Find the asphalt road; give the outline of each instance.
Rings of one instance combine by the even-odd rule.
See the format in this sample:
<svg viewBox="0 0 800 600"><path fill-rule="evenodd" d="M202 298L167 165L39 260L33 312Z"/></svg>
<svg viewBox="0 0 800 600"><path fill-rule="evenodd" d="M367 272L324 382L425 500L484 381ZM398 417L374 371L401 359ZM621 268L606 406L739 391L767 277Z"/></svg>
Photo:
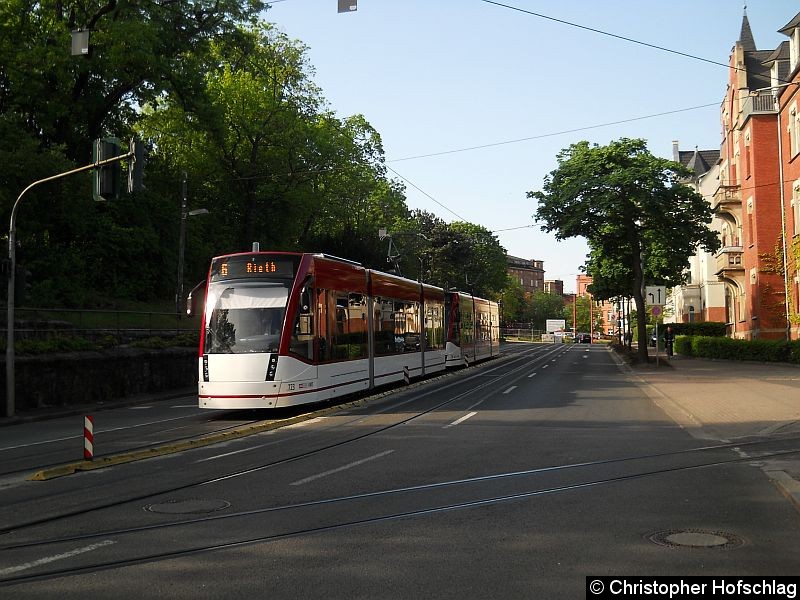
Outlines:
<svg viewBox="0 0 800 600"><path fill-rule="evenodd" d="M283 598L584 598L587 575L796 575L799 558L800 515L736 445L694 439L658 407L603 346L565 346L516 346L514 355L283 427L193 450L44 481L6 476L0 489L4 508L0 515L0 594L16 598L226 598L244 596ZM780 451L786 442L764 439L760 452Z"/></svg>

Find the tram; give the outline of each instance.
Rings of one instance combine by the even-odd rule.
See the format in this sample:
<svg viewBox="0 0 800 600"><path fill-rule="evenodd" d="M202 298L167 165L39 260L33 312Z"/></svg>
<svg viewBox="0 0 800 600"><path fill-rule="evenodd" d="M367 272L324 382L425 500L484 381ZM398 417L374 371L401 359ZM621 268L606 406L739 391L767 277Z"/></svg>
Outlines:
<svg viewBox="0 0 800 600"><path fill-rule="evenodd" d="M198 368L199 407L211 409L263 409L313 403L466 365L499 354L499 317L497 303L460 292L448 292L433 286L363 267L355 262L322 254L278 252L263 252L255 251L212 258L207 280L191 293L186 309L189 314L202 311ZM198 295L203 297L203 308L199 308Z"/></svg>

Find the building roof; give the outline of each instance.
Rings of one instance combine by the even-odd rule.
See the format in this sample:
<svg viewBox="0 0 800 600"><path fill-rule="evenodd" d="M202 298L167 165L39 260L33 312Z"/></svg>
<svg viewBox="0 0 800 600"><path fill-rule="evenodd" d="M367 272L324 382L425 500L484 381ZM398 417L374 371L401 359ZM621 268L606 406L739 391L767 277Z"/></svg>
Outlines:
<svg viewBox="0 0 800 600"><path fill-rule="evenodd" d="M757 50L756 46L745 8L739 39L738 41L746 52L753 52Z"/></svg>
<svg viewBox="0 0 800 600"><path fill-rule="evenodd" d="M777 32L782 33L787 36L791 36L792 32L795 28L800 27L800 13L798 13L793 19Z"/></svg>
<svg viewBox="0 0 800 600"><path fill-rule="evenodd" d="M759 51L745 52L745 65L747 77L747 89L754 90L770 87L771 83L770 65L769 58L774 51L766 50L768 51Z"/></svg>
<svg viewBox="0 0 800 600"><path fill-rule="evenodd" d="M535 263L540 263L542 262L535 259L526 259L509 255L506 256L507 262L507 266L515 268L522 268L529 269L544 270L539 266L535 265Z"/></svg>
<svg viewBox="0 0 800 600"><path fill-rule="evenodd" d="M771 69L774 63L778 62L778 70L777 77L779 81L785 81L789 78L790 62L790 45L788 41L782 41L779 45L767 58L763 63L767 67Z"/></svg>
<svg viewBox="0 0 800 600"><path fill-rule="evenodd" d="M679 162L691 170L698 177L706 173L720 158L720 150L699 150L696 148L692 151L679 151L677 145L677 140L673 144L673 159L677 162Z"/></svg>

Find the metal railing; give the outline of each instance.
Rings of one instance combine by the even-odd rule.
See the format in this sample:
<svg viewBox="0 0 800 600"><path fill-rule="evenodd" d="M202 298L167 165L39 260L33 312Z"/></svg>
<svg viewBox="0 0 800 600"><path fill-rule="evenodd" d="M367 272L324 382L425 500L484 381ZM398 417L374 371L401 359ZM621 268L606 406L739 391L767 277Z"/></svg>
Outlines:
<svg viewBox="0 0 800 600"><path fill-rule="evenodd" d="M46 339L59 336L72 336L90 338L98 338L109 336L122 340L135 339L145 337L169 337L185 333L193 333L199 331L199 317L189 317L172 312L119 310L17 307L15 317L15 332L20 339ZM0 335L5 334L5 328L1 328Z"/></svg>

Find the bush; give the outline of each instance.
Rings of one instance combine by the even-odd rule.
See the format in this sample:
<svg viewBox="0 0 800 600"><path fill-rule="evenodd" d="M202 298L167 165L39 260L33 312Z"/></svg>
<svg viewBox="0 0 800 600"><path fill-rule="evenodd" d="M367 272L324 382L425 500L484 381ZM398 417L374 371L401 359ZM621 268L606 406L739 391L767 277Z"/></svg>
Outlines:
<svg viewBox="0 0 800 600"><path fill-rule="evenodd" d="M75 337L53 337L53 338L38 340L20 340L15 343L15 353L22 355L37 355L55 353L98 350L98 346L92 342L83 338Z"/></svg>
<svg viewBox="0 0 800 600"><path fill-rule="evenodd" d="M692 337L683 335L675 336L674 347L674 353L686 356L693 356L692 347Z"/></svg>
<svg viewBox="0 0 800 600"><path fill-rule="evenodd" d="M698 336L682 336L676 339L675 351L682 355L706 358L751 361L782 362L800 362L800 344L796 342L788 343L782 340L745 340L722 337Z"/></svg>
<svg viewBox="0 0 800 600"><path fill-rule="evenodd" d="M693 322L689 323L669 323L676 335L718 337L725 337L727 333L727 327L726 323L720 322Z"/></svg>

